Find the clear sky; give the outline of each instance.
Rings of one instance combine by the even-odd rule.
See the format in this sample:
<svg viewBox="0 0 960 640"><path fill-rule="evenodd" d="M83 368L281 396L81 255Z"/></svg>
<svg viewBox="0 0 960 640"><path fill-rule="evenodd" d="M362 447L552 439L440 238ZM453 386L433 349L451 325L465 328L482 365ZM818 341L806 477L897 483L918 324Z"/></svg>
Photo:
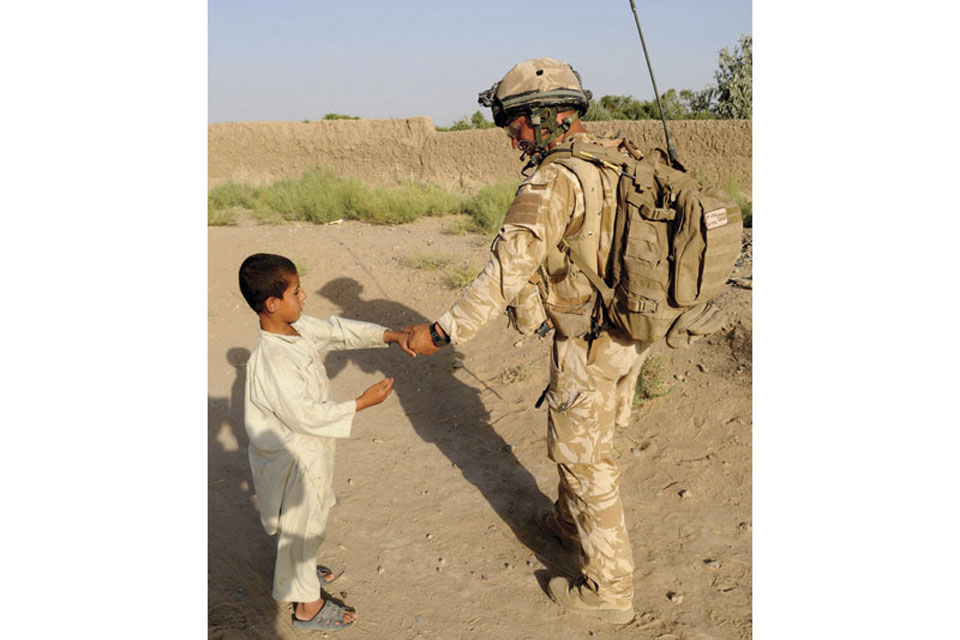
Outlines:
<svg viewBox="0 0 960 640"><path fill-rule="evenodd" d="M347 2L296 0L210 0L208 13L209 87L208 122L318 119L330 111L375 119L429 115L437 125L446 126L478 109L477 94L494 83L517 61L546 55L572 63L596 98L609 93L649 100L654 95L628 0L585 0L452 2L439 0ZM635 0L659 89L700 89L713 82L720 48L734 48L741 33L752 33L750 0Z"/></svg>

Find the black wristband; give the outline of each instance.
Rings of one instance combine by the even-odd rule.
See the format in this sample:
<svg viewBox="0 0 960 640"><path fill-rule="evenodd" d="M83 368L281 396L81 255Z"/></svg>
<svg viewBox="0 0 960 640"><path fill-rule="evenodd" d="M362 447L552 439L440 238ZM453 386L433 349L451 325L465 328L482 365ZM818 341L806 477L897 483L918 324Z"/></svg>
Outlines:
<svg viewBox="0 0 960 640"><path fill-rule="evenodd" d="M430 326L431 339L434 345L439 348L445 345L450 343L450 336L442 337L440 336L437 330L437 323L432 323Z"/></svg>

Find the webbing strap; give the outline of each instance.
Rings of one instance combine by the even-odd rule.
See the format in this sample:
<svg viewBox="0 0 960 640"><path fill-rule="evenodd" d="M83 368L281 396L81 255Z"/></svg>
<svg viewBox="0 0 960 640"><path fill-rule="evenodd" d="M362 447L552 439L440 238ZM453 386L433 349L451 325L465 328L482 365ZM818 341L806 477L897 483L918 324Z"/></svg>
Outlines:
<svg viewBox="0 0 960 640"><path fill-rule="evenodd" d="M552 162L561 159L571 157L589 161L595 164L603 165L620 173L624 173L624 166L631 162L630 158L614 150L606 148L594 143L577 140L556 146L548 151L544 156L543 163Z"/></svg>
<svg viewBox="0 0 960 640"><path fill-rule="evenodd" d="M671 208L659 208L647 209L645 208L640 211L648 220L657 221L667 221L674 220L677 214L675 210Z"/></svg>
<svg viewBox="0 0 960 640"><path fill-rule="evenodd" d="M572 261L588 279L591 283L599 292L604 302L605 306L609 307L613 303L614 290L605 283L594 268L579 254L573 250L563 239L558 244L558 248L569 257Z"/></svg>

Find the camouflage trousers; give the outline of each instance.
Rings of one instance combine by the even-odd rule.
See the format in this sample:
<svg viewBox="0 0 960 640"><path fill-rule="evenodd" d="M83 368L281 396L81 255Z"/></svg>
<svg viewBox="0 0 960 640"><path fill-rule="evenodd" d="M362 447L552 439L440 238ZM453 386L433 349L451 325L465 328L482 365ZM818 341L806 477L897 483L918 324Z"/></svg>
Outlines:
<svg viewBox="0 0 960 640"><path fill-rule="evenodd" d="M595 589L600 599L619 607L631 604L633 594L632 576L634 565L619 492L619 472L613 458L612 446L615 426L628 424L638 374L649 351L649 343L632 341L626 334L605 332L590 347L585 339L557 336L554 341L548 402L548 457L559 465L558 514L561 520L575 525L581 542L580 567L589 588Z"/></svg>

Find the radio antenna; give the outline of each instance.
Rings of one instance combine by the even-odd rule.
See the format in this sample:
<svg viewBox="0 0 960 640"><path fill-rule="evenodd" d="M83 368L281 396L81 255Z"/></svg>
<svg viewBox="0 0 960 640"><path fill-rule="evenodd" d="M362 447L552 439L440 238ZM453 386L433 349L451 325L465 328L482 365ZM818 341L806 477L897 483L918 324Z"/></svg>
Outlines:
<svg viewBox="0 0 960 640"><path fill-rule="evenodd" d="M676 169L683 170L683 166L679 161L677 157L677 152L670 137L664 113L647 49L643 35L634 0L629 0L640 38L646 62L650 75L654 90L656 102L658 107L663 125L671 165Z"/></svg>

